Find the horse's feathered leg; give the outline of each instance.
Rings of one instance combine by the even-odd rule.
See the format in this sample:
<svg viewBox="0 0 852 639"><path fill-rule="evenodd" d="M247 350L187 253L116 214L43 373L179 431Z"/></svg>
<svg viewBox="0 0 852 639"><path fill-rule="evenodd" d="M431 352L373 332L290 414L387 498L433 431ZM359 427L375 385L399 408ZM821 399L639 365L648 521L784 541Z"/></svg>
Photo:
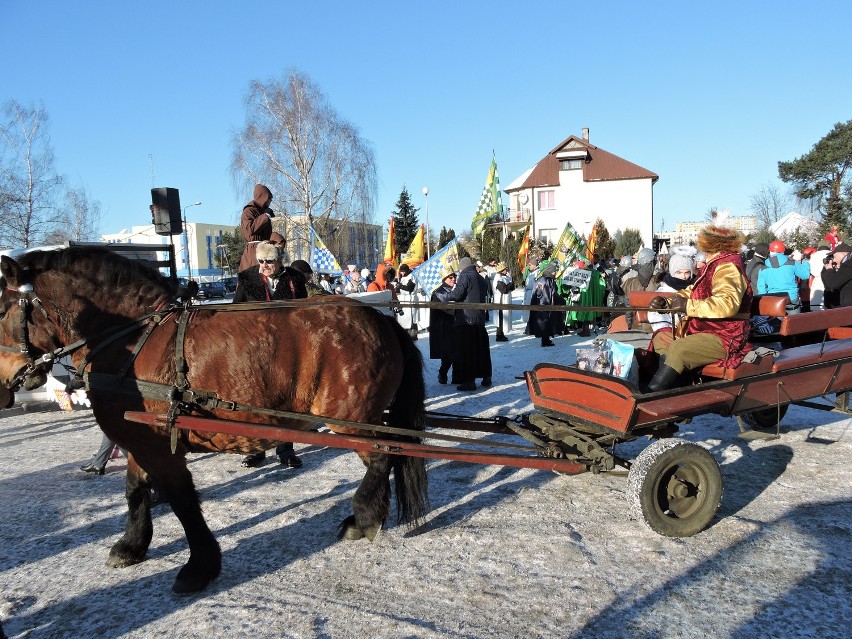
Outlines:
<svg viewBox="0 0 852 639"><path fill-rule="evenodd" d="M162 498L169 503L176 516L183 526L190 550L190 560L180 569L173 586L173 591L179 593L197 592L205 588L207 584L219 575L221 568L221 550L203 517L198 496L184 458L180 453L172 455L166 447L145 451L144 457L136 461L131 454L128 465L127 496L129 511L128 523L124 536L111 549L108 565L116 567L126 566L143 561L152 537L152 526L150 510L151 484L156 486Z"/></svg>
<svg viewBox="0 0 852 639"><path fill-rule="evenodd" d="M375 539L389 513L390 495L390 487L389 476L392 464L389 455L375 454L370 456L365 476L356 491L352 501L353 513L340 524L339 539L350 540L360 539L366 536L371 542Z"/></svg>
<svg viewBox="0 0 852 639"><path fill-rule="evenodd" d="M221 570L221 548L204 520L197 494L190 481L190 489L179 493L163 494L169 501L175 514L183 526L190 549L190 559L179 571L172 588L175 593L187 593L200 591L219 575Z"/></svg>
<svg viewBox="0 0 852 639"><path fill-rule="evenodd" d="M124 534L120 540L111 548L107 562L107 566L114 567L124 567L136 564L144 561L152 538L153 528L151 517L150 502L151 495L149 478L130 455L128 459L125 494L128 506L128 518Z"/></svg>
<svg viewBox="0 0 852 639"><path fill-rule="evenodd" d="M200 501L184 456L163 451L145 462L150 464L149 473L162 498L169 503L175 515L182 524L190 550L190 559L179 571L172 588L175 593L187 593L200 591L219 575L221 570L221 551L219 545L206 523L201 510Z"/></svg>

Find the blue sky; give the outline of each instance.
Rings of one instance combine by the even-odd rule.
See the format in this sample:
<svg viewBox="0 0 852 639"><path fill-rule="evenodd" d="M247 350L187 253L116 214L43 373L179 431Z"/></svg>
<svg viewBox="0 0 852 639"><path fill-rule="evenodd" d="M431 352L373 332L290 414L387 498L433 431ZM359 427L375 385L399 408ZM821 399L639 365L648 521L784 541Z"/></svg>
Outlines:
<svg viewBox="0 0 852 639"><path fill-rule="evenodd" d="M235 192L229 173L232 134L244 123L243 99L251 81L281 78L293 67L309 75L341 113L374 145L380 178L376 222L385 224L404 185L424 219L423 186L429 186L429 226L468 229L494 151L504 187L565 138L588 126L592 143L657 173L654 229L671 229L676 221L701 219L711 206L748 215L751 195L777 181L777 162L802 156L837 123L852 118L848 39L852 10L848 2L605 2L580 4L566 1L518 2L221 2L0 0L1 101L11 98L26 105L42 100L51 120L50 133L59 171L103 204L103 233L148 223L152 169L154 185L179 187L183 206L201 199L203 206L188 210L189 220L233 224L251 193Z"/></svg>

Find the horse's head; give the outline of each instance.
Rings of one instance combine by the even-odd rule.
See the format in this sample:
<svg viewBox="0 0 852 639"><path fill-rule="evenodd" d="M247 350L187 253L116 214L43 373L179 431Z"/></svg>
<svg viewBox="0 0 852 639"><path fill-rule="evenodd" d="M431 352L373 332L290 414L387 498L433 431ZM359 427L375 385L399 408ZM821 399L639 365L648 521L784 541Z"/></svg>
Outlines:
<svg viewBox="0 0 852 639"><path fill-rule="evenodd" d="M49 364L35 362L56 344L55 329L47 320L47 314L35 292L30 272L13 259L4 255L0 260L0 385L11 392L22 386L28 391L46 383ZM6 397L6 393L0 392L0 408L4 402L11 404L13 397Z"/></svg>

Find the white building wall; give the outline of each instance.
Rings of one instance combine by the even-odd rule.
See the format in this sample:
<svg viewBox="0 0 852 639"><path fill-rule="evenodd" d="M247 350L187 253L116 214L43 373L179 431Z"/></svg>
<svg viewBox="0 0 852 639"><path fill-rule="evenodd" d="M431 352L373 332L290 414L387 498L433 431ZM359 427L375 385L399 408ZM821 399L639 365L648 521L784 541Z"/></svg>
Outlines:
<svg viewBox="0 0 852 639"><path fill-rule="evenodd" d="M125 229L117 233L101 235L102 240L108 242L155 244L167 245L174 242L177 275L205 281L221 277L223 270L215 266L214 257L223 234L233 232L235 227L231 225L224 225L189 222L183 234L171 236L164 236L156 234L152 225L131 227L129 231ZM157 259L166 259L165 253ZM237 265L231 265L235 271ZM189 250L187 255L187 245Z"/></svg>
<svg viewBox="0 0 852 639"><path fill-rule="evenodd" d="M536 237L547 237L552 241L557 240L567 221L579 232L588 238L597 218L603 220L611 236L630 227L639 231L645 246L652 247L653 227L653 184L651 179L586 182L582 181L582 171L560 171L560 186L538 188L531 196L531 203L535 211ZM538 192L551 189L555 190L555 208L551 210L538 210ZM555 236L551 236L555 228Z"/></svg>

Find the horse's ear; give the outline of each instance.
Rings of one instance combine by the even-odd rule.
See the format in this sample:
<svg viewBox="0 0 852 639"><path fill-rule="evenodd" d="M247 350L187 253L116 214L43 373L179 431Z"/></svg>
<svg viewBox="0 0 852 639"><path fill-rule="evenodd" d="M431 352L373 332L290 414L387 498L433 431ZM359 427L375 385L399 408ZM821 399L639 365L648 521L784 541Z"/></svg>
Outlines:
<svg viewBox="0 0 852 639"><path fill-rule="evenodd" d="M0 273L6 281L7 285L11 288L20 286L24 282L23 275L23 270L15 260L7 256L3 256L0 259Z"/></svg>

